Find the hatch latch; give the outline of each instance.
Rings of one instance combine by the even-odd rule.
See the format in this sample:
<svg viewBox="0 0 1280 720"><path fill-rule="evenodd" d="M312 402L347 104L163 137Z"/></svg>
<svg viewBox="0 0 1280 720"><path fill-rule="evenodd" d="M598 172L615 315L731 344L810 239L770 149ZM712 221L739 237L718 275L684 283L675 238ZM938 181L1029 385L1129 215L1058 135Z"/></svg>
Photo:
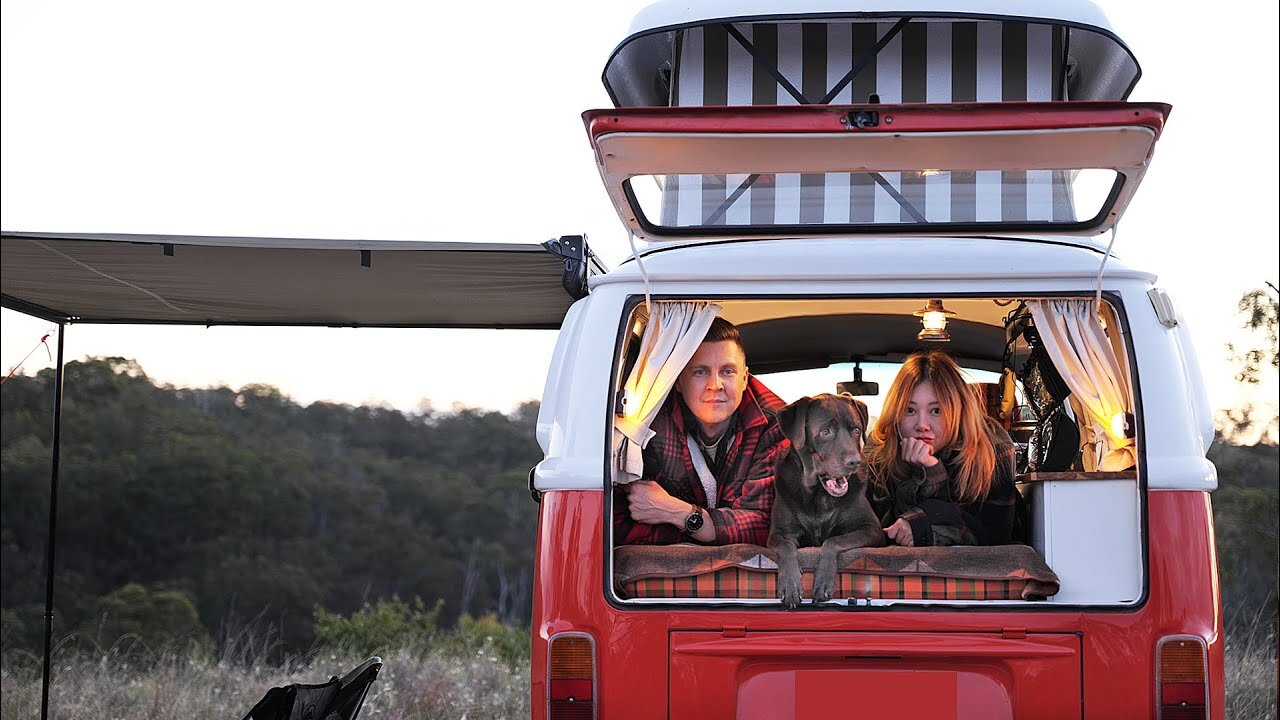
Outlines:
<svg viewBox="0 0 1280 720"><path fill-rule="evenodd" d="M879 111L873 110L852 110L840 117L841 124L848 130L859 129L865 129L869 127L875 127L879 125L880 119Z"/></svg>

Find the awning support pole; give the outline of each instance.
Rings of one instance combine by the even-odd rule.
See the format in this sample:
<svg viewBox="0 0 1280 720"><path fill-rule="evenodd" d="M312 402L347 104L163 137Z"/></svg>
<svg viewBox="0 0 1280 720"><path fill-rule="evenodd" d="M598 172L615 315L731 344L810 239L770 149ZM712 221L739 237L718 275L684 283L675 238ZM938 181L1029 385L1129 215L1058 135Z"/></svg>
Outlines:
<svg viewBox="0 0 1280 720"><path fill-rule="evenodd" d="M55 379L54 416L52 438L50 500L48 525L49 529L46 551L46 561L47 581L46 588L44 649L42 683L41 720L48 720L48 712L52 643L54 577L56 538L57 502L59 475L61 416L63 396L65 323L58 323L57 361Z"/></svg>

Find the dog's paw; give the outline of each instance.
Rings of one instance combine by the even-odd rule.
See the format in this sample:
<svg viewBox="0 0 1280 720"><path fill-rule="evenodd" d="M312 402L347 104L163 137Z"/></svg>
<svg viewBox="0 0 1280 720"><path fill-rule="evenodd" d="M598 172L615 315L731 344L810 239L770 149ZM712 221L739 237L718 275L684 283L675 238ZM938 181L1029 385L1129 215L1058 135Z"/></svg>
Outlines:
<svg viewBox="0 0 1280 720"><path fill-rule="evenodd" d="M800 582L796 581L780 581L778 587L778 595L783 605L790 610L796 609L800 605L802 598L802 590Z"/></svg>
<svg viewBox="0 0 1280 720"><path fill-rule="evenodd" d="M832 599L836 592L835 573L820 573L815 578L813 590L813 600L814 604L826 602Z"/></svg>

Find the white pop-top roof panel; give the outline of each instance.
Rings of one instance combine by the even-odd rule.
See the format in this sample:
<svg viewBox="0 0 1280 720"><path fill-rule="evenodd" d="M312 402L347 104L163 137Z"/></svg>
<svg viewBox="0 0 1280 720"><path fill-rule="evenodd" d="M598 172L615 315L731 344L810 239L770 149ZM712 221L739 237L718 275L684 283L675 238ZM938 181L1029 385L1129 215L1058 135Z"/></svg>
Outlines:
<svg viewBox="0 0 1280 720"><path fill-rule="evenodd" d="M865 102L867 88L892 102L910 102L911 89L926 76L977 74L978 97L965 97L974 77L954 87L956 102L979 100L1124 100L1142 74L1136 58L1112 28L1103 11L1087 0L1032 3L995 0L964 2L890 0L860 7L830 0L714 2L663 1L644 9L635 17L629 36L616 48L606 65L602 80L617 107L705 104L733 105L790 103L786 92L771 100L767 75L784 78L796 87L834 69L851 70L863 62L883 65L881 73L865 66L856 70L852 102ZM1001 66L1027 79L1026 87L1000 98L987 87L1010 89L999 77ZM690 85L727 86L729 92L689 98ZM804 102L849 102L837 89L828 100L810 89ZM929 102L946 101L930 92Z"/></svg>
<svg viewBox="0 0 1280 720"><path fill-rule="evenodd" d="M873 5L855 6L845 0L800 0L783 2L779 0L707 0L699 3L686 0L662 0L639 10L629 29L629 36L672 27L702 24L715 20L766 17L776 19L821 16L849 16L853 15L891 17L916 16L1014 17L1101 29L1114 34L1108 19L1096 4L1087 0L1043 0L1033 3L1022 0L881 0Z"/></svg>

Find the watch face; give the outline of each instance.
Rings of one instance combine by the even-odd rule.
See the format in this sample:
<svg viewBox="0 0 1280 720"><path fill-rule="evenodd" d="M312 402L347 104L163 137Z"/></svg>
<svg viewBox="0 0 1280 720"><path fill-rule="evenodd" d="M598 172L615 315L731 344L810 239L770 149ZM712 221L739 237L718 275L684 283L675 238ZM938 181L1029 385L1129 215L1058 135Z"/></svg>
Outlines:
<svg viewBox="0 0 1280 720"><path fill-rule="evenodd" d="M686 518L685 525L686 531L691 533L696 532L703 526L704 520L700 510L696 510Z"/></svg>

